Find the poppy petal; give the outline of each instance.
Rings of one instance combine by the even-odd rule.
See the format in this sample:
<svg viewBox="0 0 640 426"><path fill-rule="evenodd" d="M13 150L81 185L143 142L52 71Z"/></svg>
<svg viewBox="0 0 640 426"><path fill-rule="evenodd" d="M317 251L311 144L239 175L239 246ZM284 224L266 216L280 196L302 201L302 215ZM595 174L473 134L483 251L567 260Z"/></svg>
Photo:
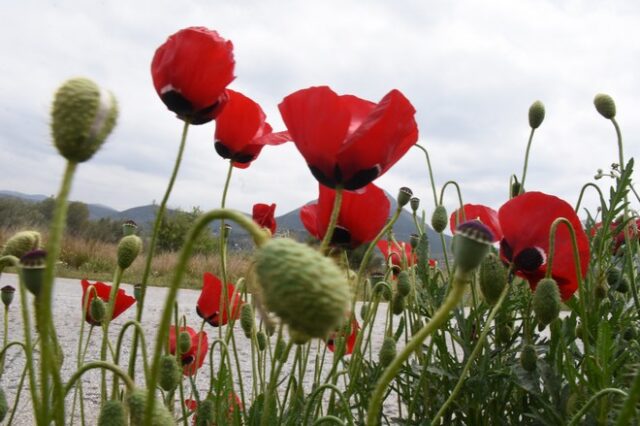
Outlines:
<svg viewBox="0 0 640 426"><path fill-rule="evenodd" d="M489 228L493 236L493 242L500 241L503 237L497 212L489 207L483 205L465 204L462 209L459 209L452 213L450 217L450 229L452 233L456 231L457 223L470 220L478 220ZM464 217L461 215L464 210Z"/></svg>

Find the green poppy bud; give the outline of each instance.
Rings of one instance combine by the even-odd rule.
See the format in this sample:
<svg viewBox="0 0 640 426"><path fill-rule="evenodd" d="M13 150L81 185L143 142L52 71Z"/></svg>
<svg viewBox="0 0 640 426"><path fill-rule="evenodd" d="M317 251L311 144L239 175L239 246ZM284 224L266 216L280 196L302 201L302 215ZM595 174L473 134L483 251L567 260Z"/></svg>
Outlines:
<svg viewBox="0 0 640 426"><path fill-rule="evenodd" d="M286 344L284 340L281 339L277 341L274 351L274 355L273 353L274 358L280 361L281 362L285 362L287 358L285 355L286 355L285 350L287 345Z"/></svg>
<svg viewBox="0 0 640 426"><path fill-rule="evenodd" d="M500 344L507 344L511 341L512 333L513 333L512 328L505 324L502 324L496 328L496 342Z"/></svg>
<svg viewBox="0 0 640 426"><path fill-rule="evenodd" d="M404 297L409 295L412 287L410 277L408 271L402 271L398 274L397 281L397 289L399 294Z"/></svg>
<svg viewBox="0 0 640 426"><path fill-rule="evenodd" d="M266 321L264 324L265 329L265 333L270 337L273 336L276 330L275 325L272 321Z"/></svg>
<svg viewBox="0 0 640 426"><path fill-rule="evenodd" d="M256 335L257 344L260 351L264 351L267 345L267 338L266 334L262 331L259 331Z"/></svg>
<svg viewBox="0 0 640 426"><path fill-rule="evenodd" d="M15 292L15 288L9 285L6 285L0 289L0 293L1 299L6 308L8 308L11 304L14 298Z"/></svg>
<svg viewBox="0 0 640 426"><path fill-rule="evenodd" d="M3 421L7 414L9 409L8 404L4 390L0 387L0 422Z"/></svg>
<svg viewBox="0 0 640 426"><path fill-rule="evenodd" d="M89 312L92 319L95 323L101 323L106 316L106 305L104 301L98 297L94 297L91 301L89 308Z"/></svg>
<svg viewBox="0 0 640 426"><path fill-rule="evenodd" d="M628 292L629 288L629 280L625 273L624 275L618 268L611 268L607 273L607 282L609 286L617 292L624 293Z"/></svg>
<svg viewBox="0 0 640 426"><path fill-rule="evenodd" d="M542 123L545 117L545 109L544 105L541 101L537 100L530 106L528 115L530 127L533 129L537 129Z"/></svg>
<svg viewBox="0 0 640 426"><path fill-rule="evenodd" d="M36 231L20 231L15 234L6 241L0 256L11 255L20 258L29 252L38 249L40 244L41 238L40 233Z"/></svg>
<svg viewBox="0 0 640 426"><path fill-rule="evenodd" d="M22 270L24 282L27 289L33 294L37 296L40 292L44 278L46 255L45 250L33 250L22 256L20 260L20 266Z"/></svg>
<svg viewBox="0 0 640 426"><path fill-rule="evenodd" d="M604 117L608 119L614 118L616 114L616 108L614 100L608 95L604 94L597 94L594 99L594 104L598 112Z"/></svg>
<svg viewBox="0 0 640 426"><path fill-rule="evenodd" d="M412 330L412 336L415 336L424 326L424 324L422 320L418 319L413 323Z"/></svg>
<svg viewBox="0 0 640 426"><path fill-rule="evenodd" d="M77 163L90 159L101 146L115 126L118 113L116 99L112 94L100 89L93 81L83 78L76 78L67 81L56 92L53 103L51 127L54 143L60 154L68 160Z"/></svg>
<svg viewBox="0 0 640 426"><path fill-rule="evenodd" d="M438 205L435 209L432 215L431 222L432 228L438 233L442 233L446 229L448 222L447 212L445 207L442 205Z"/></svg>
<svg viewBox="0 0 640 426"><path fill-rule="evenodd" d="M520 363L522 367L525 371L532 372L536 370L537 366L537 355L535 349L533 345L528 344L524 346L520 355Z"/></svg>
<svg viewBox="0 0 640 426"><path fill-rule="evenodd" d="M130 415L131 421L131 426L142 426L144 423L144 418L147 402L147 391L140 389L135 389L127 396L126 400ZM175 424L173 417L164 404L160 401L156 399L152 415L151 424L155 426L174 426Z"/></svg>
<svg viewBox="0 0 640 426"><path fill-rule="evenodd" d="M551 278L544 278L538 283L533 296L532 304L535 315L538 322L545 325L549 324L559 316L561 305L560 293L556 281Z"/></svg>
<svg viewBox="0 0 640 426"><path fill-rule="evenodd" d="M404 312L405 306L405 298L400 294L398 293L394 295L391 308L394 315L400 315Z"/></svg>
<svg viewBox="0 0 640 426"><path fill-rule="evenodd" d="M511 192L510 197L513 198L525 192L524 188L522 187L521 183L516 180L511 184Z"/></svg>
<svg viewBox="0 0 640 426"><path fill-rule="evenodd" d="M364 321L369 311L369 305L364 303L363 303L360 309L360 315L362 320Z"/></svg>
<svg viewBox="0 0 640 426"><path fill-rule="evenodd" d="M240 324L242 329L244 333L247 338L251 338L254 326L254 314L252 305L248 303L244 303L241 308L240 317Z"/></svg>
<svg viewBox="0 0 640 426"><path fill-rule="evenodd" d="M453 240L453 247L454 259L456 266L456 273L467 274L477 268L489 251L493 237L489 229L479 221L473 220L458 225Z"/></svg>
<svg viewBox="0 0 640 426"><path fill-rule="evenodd" d="M416 197L412 197L410 200L410 206L413 212L413 213L417 213L420 203L420 199Z"/></svg>
<svg viewBox="0 0 640 426"><path fill-rule="evenodd" d="M142 250L142 242L141 238L135 235L129 235L122 238L119 243L117 249L117 256L118 266L123 270L127 269L134 261Z"/></svg>
<svg viewBox="0 0 640 426"><path fill-rule="evenodd" d="M424 279L428 276L429 250L429 243L427 234L425 231L420 237L417 246L415 250L417 257L417 269L418 275Z"/></svg>
<svg viewBox="0 0 640 426"><path fill-rule="evenodd" d="M507 272L501 260L495 255L495 254L491 253L482 261L480 268L480 276L479 280L480 288L484 298L488 304L493 306L498 300L506 284L507 278Z"/></svg>
<svg viewBox="0 0 640 426"><path fill-rule="evenodd" d="M191 348L192 344L192 340L191 335L187 332L184 331L179 333L178 338L178 347L180 351L181 355L189 352Z"/></svg>
<svg viewBox="0 0 640 426"><path fill-rule="evenodd" d="M128 220L124 222L122 226L123 236L134 235L138 227L135 221L131 220Z"/></svg>
<svg viewBox="0 0 640 426"><path fill-rule="evenodd" d="M182 371L174 355L163 355L160 360L159 384L162 389L168 392L174 390L178 385L182 376Z"/></svg>
<svg viewBox="0 0 640 426"><path fill-rule="evenodd" d="M396 341L391 337L387 336L383 341L379 354L379 361L382 367L387 367L393 361L396 356Z"/></svg>
<svg viewBox="0 0 640 426"><path fill-rule="evenodd" d="M344 274L332 259L325 257L314 249L288 238L270 239L256 254L256 272L263 291L265 304L269 310L275 313L290 327L311 337L325 338L331 330L335 329L346 315L348 302L351 296L349 284Z"/></svg>
<svg viewBox="0 0 640 426"><path fill-rule="evenodd" d="M407 187L401 187L398 194L397 198L397 202L399 207L403 207L410 202L413 193L411 189Z"/></svg>
<svg viewBox="0 0 640 426"><path fill-rule="evenodd" d="M209 426L215 424L215 403L212 399L208 398L201 401L198 405L195 416L195 426Z"/></svg>
<svg viewBox="0 0 640 426"><path fill-rule="evenodd" d="M117 400L109 400L105 402L100 411L99 417L97 422L98 426L127 426L127 418L124 405L121 401Z"/></svg>

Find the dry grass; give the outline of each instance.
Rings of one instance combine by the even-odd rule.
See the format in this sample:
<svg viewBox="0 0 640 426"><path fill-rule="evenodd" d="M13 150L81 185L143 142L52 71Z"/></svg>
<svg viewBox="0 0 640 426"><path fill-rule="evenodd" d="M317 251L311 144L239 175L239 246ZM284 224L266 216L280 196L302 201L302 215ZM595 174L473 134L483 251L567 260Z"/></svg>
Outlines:
<svg viewBox="0 0 640 426"><path fill-rule="evenodd" d="M60 256L60 262L57 269L57 275L61 277L106 281L111 281L117 264L116 254L117 250L117 245L96 241L91 241L67 235L63 240ZM201 288L203 272L210 272L217 276L221 276L220 260L218 256L209 256L201 254L195 254L189 261L181 286L185 288ZM152 264L149 284L156 286L168 286L173 277L178 258L178 253L170 252L155 254ZM240 277L250 276L249 269L251 265L251 252L230 252L227 261L227 273L230 282L236 282ZM133 284L141 282L145 264L147 252L145 251L139 255L135 262L125 271L122 281ZM13 229L0 229L0 245L18 230ZM45 232L41 231L44 240L46 241Z"/></svg>

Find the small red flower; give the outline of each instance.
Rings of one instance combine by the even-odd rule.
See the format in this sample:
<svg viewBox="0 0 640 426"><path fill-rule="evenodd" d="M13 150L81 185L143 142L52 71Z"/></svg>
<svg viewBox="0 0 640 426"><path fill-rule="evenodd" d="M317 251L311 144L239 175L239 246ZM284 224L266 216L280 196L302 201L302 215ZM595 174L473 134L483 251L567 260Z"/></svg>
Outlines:
<svg viewBox="0 0 640 426"><path fill-rule="evenodd" d="M458 224L466 221L475 220L479 221L489 228L493 236L493 243L502 240L502 233L498 217L498 213L494 210L488 207L482 205L466 204L462 207L465 209L459 209L451 214L450 219L450 230L454 234ZM461 214L464 210L464 216Z"/></svg>
<svg viewBox="0 0 640 426"><path fill-rule="evenodd" d="M621 226L621 221L619 219L610 224L610 231L615 234L613 238L613 245L612 250L615 255L624 243L625 245L625 236L624 227ZM640 224L640 218L636 218L635 220L631 220L629 227L631 241L634 241L638 239ZM602 223L600 222L591 227L590 235L593 237L602 227Z"/></svg>
<svg viewBox="0 0 640 426"><path fill-rule="evenodd" d="M175 355L176 351L177 334L184 332L187 332L191 337L191 346L188 352L181 354L181 361L183 368L183 376L193 376L199 368L201 368L207 355L208 349L208 338L206 332L202 331L197 334L194 329L190 327L180 327L176 334L176 327L172 326L169 331L169 350L170 354Z"/></svg>
<svg viewBox="0 0 640 426"><path fill-rule="evenodd" d="M243 407L242 402L238 395L235 392L229 391L227 404L228 402L227 420L229 424L233 423L233 417L236 407L241 412L243 411ZM185 399L185 405L189 411L196 411L198 407L198 402L193 399ZM197 424L197 418L194 413L192 424L195 425Z"/></svg>
<svg viewBox="0 0 640 426"><path fill-rule="evenodd" d="M434 269L437 268L437 260L433 259L429 259L428 262L429 267Z"/></svg>
<svg viewBox="0 0 640 426"><path fill-rule="evenodd" d="M106 303L108 303L112 286L99 282L91 284L87 279L81 280L82 290L83 290L81 303L83 310L86 295L91 287L95 288L97 296ZM126 294L122 288L117 290L113 313L111 320L116 318L136 302L135 298ZM92 290L88 297L87 309L85 313L85 318L88 323L92 325L100 325L100 322L94 321L90 314L90 306L94 296L94 292Z"/></svg>
<svg viewBox="0 0 640 426"><path fill-rule="evenodd" d="M216 152L223 158L232 160L235 168L247 168L253 160L255 160L265 145L278 145L290 140L287 132L272 133L272 128L266 121L266 116L260 106L254 101L240 93L227 88L228 101L221 113L216 117L215 146Z"/></svg>
<svg viewBox="0 0 640 426"><path fill-rule="evenodd" d="M404 251L407 260L407 264L409 267L414 265L417 260L417 256L413 253L410 244L402 242L395 243L384 240L380 240L377 244L378 248L384 256L386 261L388 261L390 257L394 269L400 270L402 266L402 256Z"/></svg>
<svg viewBox="0 0 640 426"><path fill-rule="evenodd" d="M330 244L336 246L356 247L362 244L373 240L384 226L389 216L390 203L383 190L373 184L369 184L361 190L357 192L344 191L338 221ZM335 191L319 184L319 197L317 203L305 205L301 210L300 217L303 224L310 234L319 239L323 239L329 224L335 198Z"/></svg>
<svg viewBox="0 0 640 426"><path fill-rule="evenodd" d="M278 106L282 117L296 146L306 161L314 177L322 184L331 188L340 186L348 190L355 190L363 187L383 174L405 154L409 148L416 143L418 136L417 124L414 118L415 109L403 94L397 90L392 90L377 104L349 95L339 96L328 87L322 86L300 90L286 97Z"/></svg>
<svg viewBox="0 0 640 426"><path fill-rule="evenodd" d="M276 231L277 224L274 216L275 212L276 204L267 205L269 204L256 203L258 204L254 204L252 212L252 217L255 222L262 227L269 229L272 235L274 235Z"/></svg>
<svg viewBox="0 0 640 426"><path fill-rule="evenodd" d="M346 340L345 355L349 355L352 354L357 338L360 328L359 324L356 318L352 315L351 323L349 329L350 333ZM339 335L343 335L344 329L340 331L332 334L327 341L327 346L330 351L333 352L335 351L335 340Z"/></svg>
<svg viewBox="0 0 640 426"><path fill-rule="evenodd" d="M171 36L156 51L151 66L151 70L155 89L166 106L180 118L192 124L202 124L213 120L220 112L227 100L225 89L234 79L234 69L235 65L232 42L220 37L217 32L201 27L191 27L179 31Z"/></svg>
<svg viewBox="0 0 640 426"><path fill-rule="evenodd" d="M231 283L227 283L227 295L229 306L222 301L222 283L217 277L210 273L205 272L203 279L203 288L197 303L196 311L198 315L210 324L215 327L227 324L228 320L227 315L228 310L231 317L236 320L239 317L240 309L242 302L240 294L234 293L235 289Z"/></svg>
<svg viewBox="0 0 640 426"><path fill-rule="evenodd" d="M500 243L500 255L506 261L513 264L518 275L528 280L533 291L538 283L545 276L549 249L550 226L555 219L563 217L569 220L575 230L582 276L586 276L589 260L589 243L581 223L572 206L557 197L538 192L527 192L510 200L501 207L498 213L500 228L503 237ZM559 285L560 292L563 300L569 299L578 288L578 277L575 269L570 234L565 225L559 225L556 232L555 251L551 275Z"/></svg>

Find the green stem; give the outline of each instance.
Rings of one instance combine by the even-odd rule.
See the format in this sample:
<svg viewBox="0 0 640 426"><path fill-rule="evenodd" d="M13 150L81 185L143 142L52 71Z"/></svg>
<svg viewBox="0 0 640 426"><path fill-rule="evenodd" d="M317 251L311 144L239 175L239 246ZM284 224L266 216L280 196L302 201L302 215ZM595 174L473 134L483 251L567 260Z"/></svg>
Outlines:
<svg viewBox="0 0 640 426"><path fill-rule="evenodd" d="M85 364L73 374L64 387L64 395L67 395L74 385L82 376L86 372L92 369L100 368L109 370L120 377L125 383L129 391L135 390L135 384L125 371L121 369L117 366L111 363L102 361L94 361Z"/></svg>
<svg viewBox="0 0 640 426"><path fill-rule="evenodd" d="M158 235L162 222L166 208L167 203L173 188L180 166L185 148L189 125L186 120L183 127L181 139L173 169L166 191L157 211L150 243L149 244L141 285L140 299L137 304L136 321L140 322L142 317L147 284L150 272ZM133 336L129 361L129 367L128 372L131 377L135 377L135 373L137 354L138 331L136 330Z"/></svg>
<svg viewBox="0 0 640 426"><path fill-rule="evenodd" d="M593 183L589 182L582 187L578 200L574 209L574 211L578 212L584 193L588 187L591 187L595 189L598 193L601 206L603 209L606 205L602 192L598 186Z"/></svg>
<svg viewBox="0 0 640 426"><path fill-rule="evenodd" d="M510 287L506 284L497 302L493 307L487 319L478 341L468 359L461 373L458 381L451 394L431 421L431 425L435 426L440 418L445 414L447 409L454 400L462 387L465 380L470 369L471 365L480 352L489 331L491 327L491 323L498 311L504 301Z"/></svg>
<svg viewBox="0 0 640 426"><path fill-rule="evenodd" d="M429 335L440 327L448 318L450 313L460 302L463 298L469 277L468 274L463 274L456 271L453 277L451 289L444 302L425 326L413 336L409 342L384 371L371 397L367 414L367 426L374 426L378 424L378 418L381 408L383 396L388 386L397 374L403 364L415 350L417 350L423 342Z"/></svg>
<svg viewBox="0 0 640 426"><path fill-rule="evenodd" d="M582 417L595 402L602 396L610 393L614 393L626 397L629 395L627 393L619 389L615 388L606 388L599 391L590 398L587 402L572 418L568 424L568 426L572 426L578 424L578 423Z"/></svg>
<svg viewBox="0 0 640 426"><path fill-rule="evenodd" d="M422 150L425 155L427 163L429 174L432 191L433 193L434 203L436 206L438 205L437 194L433 175L432 168L429 156L427 149L422 146L418 144L413 145L418 149Z"/></svg>
<svg viewBox="0 0 640 426"><path fill-rule="evenodd" d="M223 286L222 284L223 301L225 301L223 305L227 315L228 315L227 292L226 284L227 282L226 257L226 242L225 221L221 219L219 233L219 246L221 262L221 271ZM220 209L226 208L226 200L230 183L233 167L233 162L230 160L223 190Z"/></svg>
<svg viewBox="0 0 640 426"><path fill-rule="evenodd" d="M329 223L324 236L320 245L319 251L323 254L326 254L333 236L335 228L338 222L342 201L343 191L342 187L339 186L335 188L335 195L332 212L331 214Z"/></svg>
<svg viewBox="0 0 640 426"><path fill-rule="evenodd" d="M285 361L278 361L276 368L272 368L267 394L265 395L263 412L262 415L262 419L260 423L261 426L268 426L269 413L271 406L271 399L276 395L276 390L277 380L280 374ZM290 340L286 347L282 356L282 360L286 360L293 344ZM281 338L281 335L278 337Z"/></svg>
<svg viewBox="0 0 640 426"><path fill-rule="evenodd" d="M50 226L44 277L41 291L36 300L36 311L37 321L40 332L41 364L40 372L41 376L41 387L43 420L48 423L50 414L54 415L56 425L64 425L64 399L60 371L55 364L58 358L54 353L58 351L58 345L52 313L52 303L55 274L55 266L60 254L62 238L66 224L66 218L68 206L67 202L76 168L78 163L67 161L61 185L55 204L52 222ZM53 403L48 402L49 394L49 375L53 382Z"/></svg>
<svg viewBox="0 0 640 426"><path fill-rule="evenodd" d="M325 390L331 390L333 394L338 396L342 403L342 407L345 412L345 417L349 425L353 425L352 415L349 409L349 405L347 402L345 397L338 387L332 384L323 384L316 389L312 393L307 400L304 411L302 424L306 426L308 419L313 404L317 398L323 394Z"/></svg>
<svg viewBox="0 0 640 426"><path fill-rule="evenodd" d="M196 239L209 223L214 220L228 219L235 222L249 232L257 246L260 246L269 240L269 235L258 226L252 219L237 211L218 209L206 213L199 217L190 230L179 256L174 275L167 294L163 311L156 338L156 348L147 385L148 389L147 407L145 414L145 425L151 426L151 415L155 401L154 395L159 373L161 352L160 350L167 338L171 319L171 314L182 279Z"/></svg>
<svg viewBox="0 0 640 426"><path fill-rule="evenodd" d="M110 292L106 312L106 316L102 322L103 335L101 349L101 361L106 361L108 341L108 333L110 322L112 318L115 305L116 297L120 284L123 272L123 269L119 266L117 266L115 271L114 278ZM106 376L106 369L101 369L101 399L103 404L107 400L108 396Z"/></svg>
<svg viewBox="0 0 640 426"><path fill-rule="evenodd" d="M616 426L625 426L630 424L635 417L636 411L636 406L640 397L640 371L639 369L629 389L629 393L623 405L617 420Z"/></svg>
<svg viewBox="0 0 640 426"><path fill-rule="evenodd" d="M524 190L525 181L527 172L529 155L533 137L536 128L532 128L530 134L528 141L526 150L524 163L522 177L520 183L520 187L519 194L522 194Z"/></svg>

